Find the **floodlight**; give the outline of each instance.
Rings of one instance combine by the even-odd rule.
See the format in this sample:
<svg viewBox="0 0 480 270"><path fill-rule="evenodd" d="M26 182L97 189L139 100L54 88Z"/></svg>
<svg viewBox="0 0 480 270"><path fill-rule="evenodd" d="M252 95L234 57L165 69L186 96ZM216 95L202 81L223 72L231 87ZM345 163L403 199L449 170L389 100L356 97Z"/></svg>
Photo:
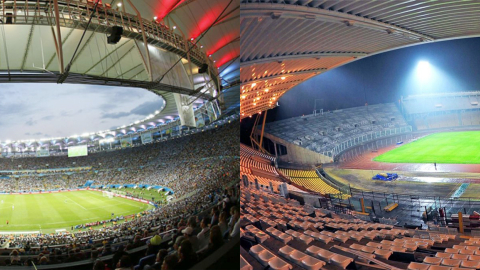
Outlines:
<svg viewBox="0 0 480 270"><path fill-rule="evenodd" d="M427 61L419 61L417 67L417 71L418 73L421 77L426 78L430 76L431 72L431 67L429 62Z"/></svg>

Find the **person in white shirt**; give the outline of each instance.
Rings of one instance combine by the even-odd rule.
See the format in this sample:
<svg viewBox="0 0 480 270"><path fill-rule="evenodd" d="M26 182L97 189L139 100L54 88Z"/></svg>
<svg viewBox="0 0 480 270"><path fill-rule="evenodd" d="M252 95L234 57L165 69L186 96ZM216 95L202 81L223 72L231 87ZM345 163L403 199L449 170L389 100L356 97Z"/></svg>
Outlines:
<svg viewBox="0 0 480 270"><path fill-rule="evenodd" d="M209 231L210 229L208 226L208 220L205 216L200 223L201 230L197 235L198 240L200 244L200 247L202 247L206 244L208 244Z"/></svg>

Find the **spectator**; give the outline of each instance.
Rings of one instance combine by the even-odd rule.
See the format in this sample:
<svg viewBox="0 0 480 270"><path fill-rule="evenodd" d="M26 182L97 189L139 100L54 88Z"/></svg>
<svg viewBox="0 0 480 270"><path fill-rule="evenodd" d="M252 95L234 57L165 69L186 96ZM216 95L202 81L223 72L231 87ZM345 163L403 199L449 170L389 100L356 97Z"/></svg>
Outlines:
<svg viewBox="0 0 480 270"><path fill-rule="evenodd" d="M105 263L102 261L97 259L94 263L93 268L93 270L105 270Z"/></svg>
<svg viewBox="0 0 480 270"><path fill-rule="evenodd" d="M233 223L234 223L233 226L230 231L230 237L233 237L239 234L240 230L240 213L238 208L236 206L234 210Z"/></svg>
<svg viewBox="0 0 480 270"><path fill-rule="evenodd" d="M19 255L19 251L16 249L14 250L10 253L10 260L12 264L16 264L19 263L21 259Z"/></svg>
<svg viewBox="0 0 480 270"><path fill-rule="evenodd" d="M228 226L226 222L226 213L224 212L222 212L219 217L219 221L218 225L220 228L222 236L223 235L224 235L228 228Z"/></svg>
<svg viewBox="0 0 480 270"><path fill-rule="evenodd" d="M166 256L163 262L161 270L170 270L179 269L178 267L177 269L178 259L177 255L173 254L171 254Z"/></svg>
<svg viewBox="0 0 480 270"><path fill-rule="evenodd" d="M198 232L197 238L199 242L200 248L201 248L208 243L209 231L210 228L208 227L209 221L207 217L204 217L201 222L200 225L201 229L202 229L199 234Z"/></svg>
<svg viewBox="0 0 480 270"><path fill-rule="evenodd" d="M210 231L210 234L208 246L203 249L200 251L198 253L201 258L204 258L208 256L214 252L222 246L224 242L223 243L223 238L220 227L217 225L213 226Z"/></svg>
<svg viewBox="0 0 480 270"><path fill-rule="evenodd" d="M156 259L154 264L145 266L144 269L145 270L160 270L162 267L163 262L165 258L168 254L168 251L165 249L161 249L157 254Z"/></svg>
<svg viewBox="0 0 480 270"><path fill-rule="evenodd" d="M183 269L187 270L194 266L197 262L197 256L194 250L192 243L188 240L184 240L181 244L179 248L178 253L179 258L178 263L175 269L178 269L183 270Z"/></svg>
<svg viewBox="0 0 480 270"><path fill-rule="evenodd" d="M132 270L133 268L133 267L130 256L128 255L123 255L120 259L118 263L117 262L117 266L116 270Z"/></svg>

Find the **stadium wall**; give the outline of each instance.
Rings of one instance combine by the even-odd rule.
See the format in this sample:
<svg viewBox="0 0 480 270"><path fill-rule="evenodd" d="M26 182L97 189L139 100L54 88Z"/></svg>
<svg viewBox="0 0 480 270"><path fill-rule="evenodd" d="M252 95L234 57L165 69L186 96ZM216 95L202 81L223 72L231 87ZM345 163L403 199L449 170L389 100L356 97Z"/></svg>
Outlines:
<svg viewBox="0 0 480 270"><path fill-rule="evenodd" d="M289 142L279 138L270 134L265 133L264 136L269 139L276 143L279 143L283 145L287 148L287 154L276 157L279 161L289 163L293 163L311 166L315 166L322 163L329 163L333 161L332 158L315 152L301 147Z"/></svg>

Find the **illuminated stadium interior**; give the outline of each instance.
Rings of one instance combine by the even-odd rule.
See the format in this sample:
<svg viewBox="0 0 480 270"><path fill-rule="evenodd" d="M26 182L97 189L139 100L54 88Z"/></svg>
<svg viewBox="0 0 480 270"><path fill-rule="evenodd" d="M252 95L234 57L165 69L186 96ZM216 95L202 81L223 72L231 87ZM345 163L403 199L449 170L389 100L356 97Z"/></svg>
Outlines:
<svg viewBox="0 0 480 270"><path fill-rule="evenodd" d="M241 0L240 109L241 126L240 171L242 190L240 202L242 222L241 226L240 257L243 269L451 269L480 269L480 199L478 146L480 82L477 75L480 65L478 50L480 43L479 16L480 4L476 1L253 1Z"/></svg>
<svg viewBox="0 0 480 270"><path fill-rule="evenodd" d="M14 0L0 3L0 175L0 269L238 269L239 239L239 181L240 93L239 2L231 0Z"/></svg>

